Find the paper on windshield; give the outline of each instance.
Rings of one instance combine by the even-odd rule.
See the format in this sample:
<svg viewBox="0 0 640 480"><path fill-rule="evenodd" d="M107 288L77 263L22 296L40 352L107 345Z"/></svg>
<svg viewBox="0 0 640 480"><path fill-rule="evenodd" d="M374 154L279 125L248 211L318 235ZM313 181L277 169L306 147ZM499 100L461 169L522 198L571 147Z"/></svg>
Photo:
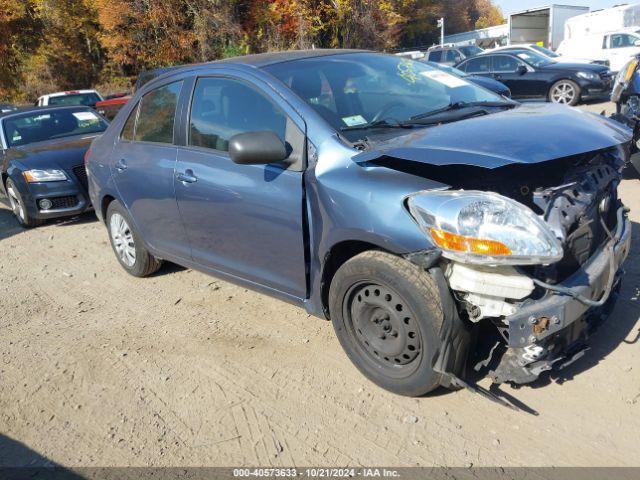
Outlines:
<svg viewBox="0 0 640 480"><path fill-rule="evenodd" d="M73 116L77 118L80 121L93 121L97 119L97 117L94 113L90 112L83 111L79 112L73 112Z"/></svg>
<svg viewBox="0 0 640 480"><path fill-rule="evenodd" d="M468 83L464 81L459 78L442 71L429 70L421 72L422 75L430 79L438 82L450 88L456 88L461 87L468 86Z"/></svg>

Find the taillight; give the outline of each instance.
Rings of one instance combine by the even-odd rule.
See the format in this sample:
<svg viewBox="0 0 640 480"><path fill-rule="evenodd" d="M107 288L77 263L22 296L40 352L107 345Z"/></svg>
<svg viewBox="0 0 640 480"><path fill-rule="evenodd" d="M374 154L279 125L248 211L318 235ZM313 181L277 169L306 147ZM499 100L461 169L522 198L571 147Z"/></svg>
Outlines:
<svg viewBox="0 0 640 480"><path fill-rule="evenodd" d="M88 164L88 159L91 153L91 149L88 149L85 154L84 157L84 163L85 169L87 168Z"/></svg>

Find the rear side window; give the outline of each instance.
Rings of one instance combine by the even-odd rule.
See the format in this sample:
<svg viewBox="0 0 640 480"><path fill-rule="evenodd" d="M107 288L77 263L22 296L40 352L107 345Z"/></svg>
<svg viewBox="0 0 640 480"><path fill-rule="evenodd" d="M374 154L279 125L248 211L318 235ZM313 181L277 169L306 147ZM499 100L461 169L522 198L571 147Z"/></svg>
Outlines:
<svg viewBox="0 0 640 480"><path fill-rule="evenodd" d="M482 57L474 58L465 63L465 73L490 73L491 57Z"/></svg>
<svg viewBox="0 0 640 480"><path fill-rule="evenodd" d="M287 115L269 99L259 91L245 83L227 78L202 78L197 81L193 96L189 129L189 145L213 149L221 151L228 151L229 138L241 133L261 131L271 131L277 134L282 140L286 142Z"/></svg>
<svg viewBox="0 0 640 480"><path fill-rule="evenodd" d="M443 51L434 51L429 53L429 61L437 62L441 62L442 61L442 57Z"/></svg>
<svg viewBox="0 0 640 480"><path fill-rule="evenodd" d="M139 112L135 130L135 141L141 141L159 143L173 143L174 127L176 109L180 93L182 86L182 82L177 82L158 88L148 93L143 96L138 107Z"/></svg>
<svg viewBox="0 0 640 480"><path fill-rule="evenodd" d="M449 62L456 64L463 60L463 56L456 50L450 50L446 52L446 61Z"/></svg>
<svg viewBox="0 0 640 480"><path fill-rule="evenodd" d="M138 105L131 111L131 112L123 128L121 135L121 139L128 141L133 141L134 137L135 123L138 109Z"/></svg>

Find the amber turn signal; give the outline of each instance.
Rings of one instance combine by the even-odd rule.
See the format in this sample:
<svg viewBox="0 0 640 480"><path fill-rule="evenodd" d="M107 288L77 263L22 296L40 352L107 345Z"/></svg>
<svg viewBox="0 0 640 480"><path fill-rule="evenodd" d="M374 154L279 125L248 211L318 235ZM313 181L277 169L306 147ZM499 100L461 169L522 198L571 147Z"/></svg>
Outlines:
<svg viewBox="0 0 640 480"><path fill-rule="evenodd" d="M474 238L452 233L431 227L431 234L437 246L443 249L491 256L508 256L512 254L511 250L506 246L499 242L491 240Z"/></svg>

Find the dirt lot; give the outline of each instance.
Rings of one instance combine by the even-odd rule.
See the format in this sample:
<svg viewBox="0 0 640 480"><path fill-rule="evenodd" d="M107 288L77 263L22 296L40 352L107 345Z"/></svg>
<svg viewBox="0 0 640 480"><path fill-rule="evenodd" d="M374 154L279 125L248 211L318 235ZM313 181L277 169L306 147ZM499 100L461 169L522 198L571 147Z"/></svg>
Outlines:
<svg viewBox="0 0 640 480"><path fill-rule="evenodd" d="M302 310L190 270L167 265L151 279L133 279L119 267L108 243L105 227L89 215L27 231L20 230L5 204L0 206L0 465L57 463L70 466L328 465L525 466L640 466L637 435L640 430L640 180L632 179L622 184L622 197L633 210L635 244L627 264L627 274L618 307L594 340L592 351L553 381L549 379L518 389L503 386L501 390L539 413L514 412L465 391L439 393L428 398L412 399L391 395L367 382L346 359L328 322L308 317Z"/></svg>

